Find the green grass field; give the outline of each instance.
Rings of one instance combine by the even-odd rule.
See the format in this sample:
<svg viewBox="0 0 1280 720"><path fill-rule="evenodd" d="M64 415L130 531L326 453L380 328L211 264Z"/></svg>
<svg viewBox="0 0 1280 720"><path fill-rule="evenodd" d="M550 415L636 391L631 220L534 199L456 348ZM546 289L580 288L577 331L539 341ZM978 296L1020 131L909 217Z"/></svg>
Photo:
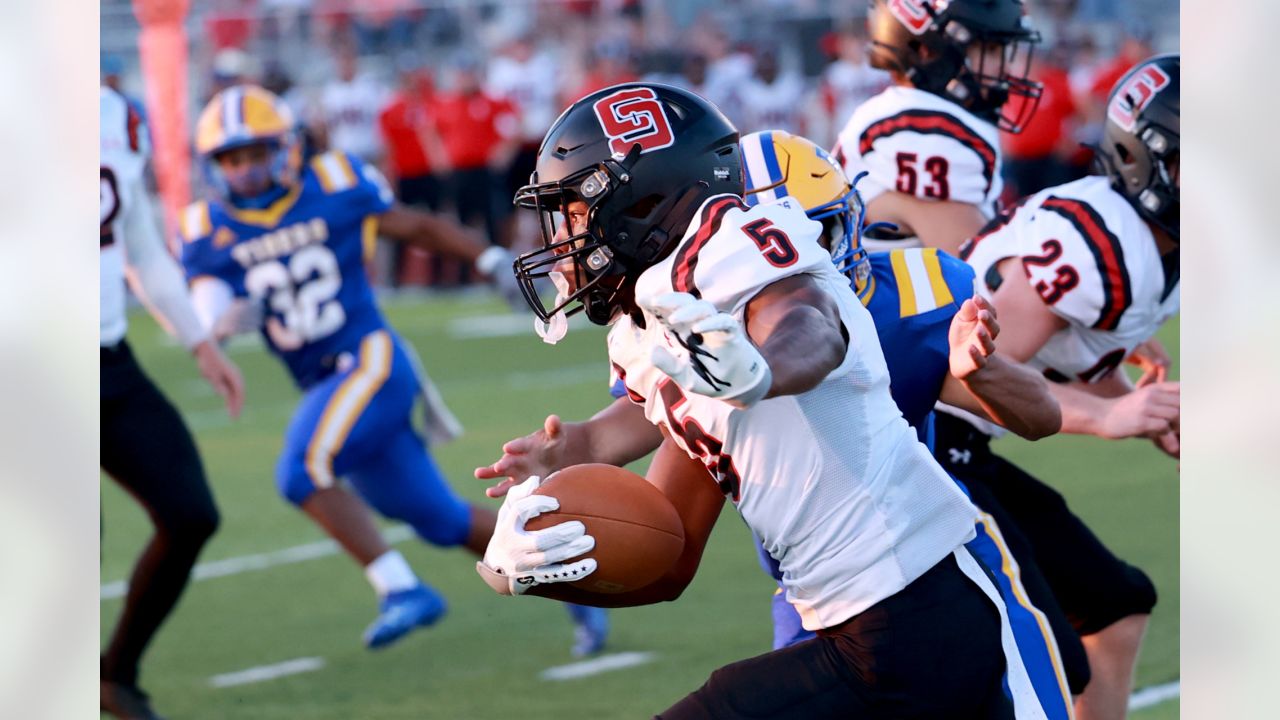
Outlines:
<svg viewBox="0 0 1280 720"><path fill-rule="evenodd" d="M769 600L773 585L758 569L748 530L727 507L693 584L677 603L614 612L610 651L654 652L654 662L578 680L551 682L538 678L542 669L571 662L569 618L557 604L534 598L499 598L480 581L464 551L440 551L413 540L398 545L421 576L446 593L452 609L443 622L377 654L362 649L359 634L375 614L375 599L362 574L346 556L337 555L195 582L149 651L141 679L161 712L173 718L327 718L338 719L647 718L701 684L711 670L769 649ZM470 317L500 313L498 302L438 299L393 302L387 312L393 324L418 350L453 410L467 427L466 436L435 454L461 494L484 503L483 483L472 478L473 467L494 460L502 441L535 429L551 410L573 419L584 417L607 402L607 368L602 332L576 323L568 338L553 349L529 333L513 338L458 339L452 332ZM189 359L143 314L134 314L129 338L142 364L186 416L199 443L223 518L222 528L201 557L204 562L282 549L323 539L322 533L276 494L271 476L282 433L298 394L280 366L256 345L235 346L229 351L246 375L248 407L240 421L231 423ZM1000 451L1063 491L1075 509L1118 554L1148 571L1161 593L1138 670L1139 687L1179 678L1178 476L1175 463L1146 442L1062 437L1035 443L1001 439ZM143 513L114 483L103 480L103 583L123 579L150 530ZM322 669L256 683L216 689L212 676L304 657L323 657ZM1141 719L1178 717L1176 699L1133 715ZM121 608L118 598L100 604L104 639ZM1175 320L1160 336L1176 357L1178 330Z"/></svg>

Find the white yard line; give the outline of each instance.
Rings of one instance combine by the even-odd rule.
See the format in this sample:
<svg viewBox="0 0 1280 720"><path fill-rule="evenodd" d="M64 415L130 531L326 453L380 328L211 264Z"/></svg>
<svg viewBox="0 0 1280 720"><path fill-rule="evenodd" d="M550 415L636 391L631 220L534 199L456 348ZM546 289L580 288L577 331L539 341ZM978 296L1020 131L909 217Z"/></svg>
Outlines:
<svg viewBox="0 0 1280 720"><path fill-rule="evenodd" d="M212 676L209 680L209 684L216 688L223 688L265 681L285 676L318 670L324 667L325 663L323 658L317 657L302 657L273 664L253 667L244 670Z"/></svg>
<svg viewBox="0 0 1280 720"><path fill-rule="evenodd" d="M603 655L589 660L548 668L540 673L539 677L544 680L555 681L561 681L582 678L651 662L656 659L657 655L651 652L624 652Z"/></svg>
<svg viewBox="0 0 1280 720"><path fill-rule="evenodd" d="M1139 689L1131 695L1128 708L1130 712L1152 707L1180 697L1180 679L1166 683Z"/></svg>
<svg viewBox="0 0 1280 720"><path fill-rule="evenodd" d="M340 552L339 546L333 540L324 540L266 553L241 556L197 564L193 570L192 581L199 581L276 567L334 555ZM119 580L102 585L100 589L100 600L122 597L127 590L127 581ZM386 541L393 544L402 542L414 536L412 529L406 525L396 525L384 531Z"/></svg>
<svg viewBox="0 0 1280 720"><path fill-rule="evenodd" d="M534 334L533 325L533 314L480 315L464 317L453 320L449 323L447 331L449 337L456 339L476 339L510 337Z"/></svg>

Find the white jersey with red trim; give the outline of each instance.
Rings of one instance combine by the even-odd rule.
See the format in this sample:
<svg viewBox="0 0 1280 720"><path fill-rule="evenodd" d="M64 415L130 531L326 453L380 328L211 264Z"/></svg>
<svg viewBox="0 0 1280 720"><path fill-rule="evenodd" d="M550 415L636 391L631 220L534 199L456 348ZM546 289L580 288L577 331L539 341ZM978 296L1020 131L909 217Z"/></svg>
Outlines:
<svg viewBox="0 0 1280 720"><path fill-rule="evenodd" d="M975 205L989 218L994 216L1003 186L1001 175L1002 160L998 132L994 124L979 118L952 101L912 87L893 86L868 100L856 109L839 135L834 153L850 180L865 171L869 175L858 183L858 188L865 202L869 203L883 192L896 191L926 200L946 200Z"/></svg>
<svg viewBox="0 0 1280 720"><path fill-rule="evenodd" d="M100 96L100 345L112 345L123 339L127 330L124 237L131 232L138 232L137 223L151 221L146 216L144 176L148 154L146 130L138 113L130 108L125 98L110 88L101 87Z"/></svg>
<svg viewBox="0 0 1280 720"><path fill-rule="evenodd" d="M690 456L701 460L770 554L779 561L788 600L796 606L806 628L814 630L839 624L903 588L972 537L976 510L933 459L899 411L889 392L889 377L872 319L816 240L822 228L791 198L747 209L737 196L719 195L708 200L672 255L641 274L635 291L640 299L675 290L694 294L742 320L748 302L767 286L789 276L808 275L835 298L850 339L845 361L814 389L798 395L766 399L746 410L684 390L650 363L651 349L658 344L683 352L652 315L643 312L642 323L625 315L612 327L607 341L615 375L625 383L628 396Z"/></svg>
<svg viewBox="0 0 1280 720"><path fill-rule="evenodd" d="M1093 176L1041 191L1006 212L962 249L962 257L975 268L981 293L989 298L1002 281L1028 281L1050 309L1069 324L1051 337L1029 362L1053 380L1097 381L1113 371L1136 346L1151 337L1164 322L1179 310L1180 282L1175 255L1167 268L1148 226L1124 197L1112 189L1108 178ZM1002 277L994 268L1001 260L1019 256L1024 272Z"/></svg>

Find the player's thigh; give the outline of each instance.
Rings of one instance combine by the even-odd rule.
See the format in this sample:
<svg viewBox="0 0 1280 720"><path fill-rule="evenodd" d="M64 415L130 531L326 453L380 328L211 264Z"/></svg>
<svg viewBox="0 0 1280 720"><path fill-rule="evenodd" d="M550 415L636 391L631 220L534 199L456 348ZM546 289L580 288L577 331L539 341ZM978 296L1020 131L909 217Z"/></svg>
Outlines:
<svg viewBox="0 0 1280 720"><path fill-rule="evenodd" d="M1032 547L1036 563L1063 611L1077 632L1082 635L1093 634L1127 615L1149 613L1156 603L1156 589L1144 572L1116 556L1070 508L1061 494L1008 461L996 457L996 469L987 485L998 503L1012 516Z"/></svg>
<svg viewBox="0 0 1280 720"><path fill-rule="evenodd" d="M286 430L284 446L277 465L276 480L280 493L293 504L302 505L315 491L332 486L337 480L361 465L365 458L377 454L386 437L408 422L419 387L410 362L394 344L389 333L379 332L364 341L380 345L377 352L362 352L362 362L320 381L306 390Z"/></svg>
<svg viewBox="0 0 1280 720"><path fill-rule="evenodd" d="M713 672L704 685L656 717L665 720L687 720L695 718L767 718L805 720L824 718L871 717L867 698L860 696L860 686L848 682L849 670L834 641L824 638L817 638L796 645L728 665Z"/></svg>
<svg viewBox="0 0 1280 720"><path fill-rule="evenodd" d="M423 442L407 422L397 430L387 435L375 453L367 455L361 464L349 474L351 484L369 504L385 516L406 522L426 541L442 546L455 546L465 541L471 526L470 506L453 490Z"/></svg>
<svg viewBox="0 0 1280 720"><path fill-rule="evenodd" d="M147 509L156 524L166 528L211 534L218 523L218 514L195 443L179 413L151 381L139 372L139 381L132 383L127 393L102 402L100 436L102 469L137 498Z"/></svg>

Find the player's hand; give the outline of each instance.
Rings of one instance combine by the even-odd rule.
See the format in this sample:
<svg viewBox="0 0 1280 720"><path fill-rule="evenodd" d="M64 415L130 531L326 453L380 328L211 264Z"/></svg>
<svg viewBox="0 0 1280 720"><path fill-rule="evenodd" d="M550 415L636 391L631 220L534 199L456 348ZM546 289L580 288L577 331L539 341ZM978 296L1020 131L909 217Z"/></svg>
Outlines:
<svg viewBox="0 0 1280 720"><path fill-rule="evenodd" d="M662 323L669 337L679 346L674 352L663 346L654 347L651 353L651 362L686 390L708 397L721 399L738 408L747 408L764 398L773 383L768 363L747 336L742 324L731 315L718 311L714 305L706 300L696 299L690 294L672 292L642 301L642 305Z"/></svg>
<svg viewBox="0 0 1280 720"><path fill-rule="evenodd" d="M1000 330L996 317L995 308L984 298L976 295L964 301L950 324L948 336L950 351L950 373L962 381L986 367L989 358L996 350L994 341Z"/></svg>
<svg viewBox="0 0 1280 720"><path fill-rule="evenodd" d="M1159 438L1168 434L1180 432L1180 384L1176 382L1157 382L1139 388L1116 399L1111 404L1103 421L1102 436L1113 439L1133 437ZM1164 449L1170 444L1167 439L1158 444Z"/></svg>
<svg viewBox="0 0 1280 720"><path fill-rule="evenodd" d="M200 373L223 399L226 405L228 413L233 419L239 417L243 404L244 394L243 381L239 370L236 365L226 358L214 342L207 340L195 346L192 351Z"/></svg>
<svg viewBox="0 0 1280 720"><path fill-rule="evenodd" d="M1135 387L1140 388L1156 382L1164 382L1172 361L1167 351L1159 340L1153 337L1136 346L1126 359L1126 363L1138 366L1144 372L1136 382Z"/></svg>
<svg viewBox="0 0 1280 720"><path fill-rule="evenodd" d="M543 428L531 434L508 441L502 446L503 456L492 465L476 468L474 474L477 479L504 479L486 490L486 496L493 498L502 497L514 486L520 483L522 478L537 476L545 477L563 467L565 440L564 425L557 415L549 415L544 422Z"/></svg>
<svg viewBox="0 0 1280 720"><path fill-rule="evenodd" d="M551 496L532 494L542 481L536 475L511 489L498 513L495 529L482 561L477 563L477 570L488 585L501 595L520 595L539 584L574 581L585 577L596 570L597 562L589 557L569 564L564 561L590 551L595 545L595 539L586 533L585 525L578 520L567 521L541 530L531 531L525 529L525 523L543 513L558 509L559 502Z"/></svg>
<svg viewBox="0 0 1280 720"><path fill-rule="evenodd" d="M524 312L529 310L528 303L513 270L514 259L509 251L501 247L493 246L486 249L475 261L476 269L488 277L511 309L516 312Z"/></svg>
<svg viewBox="0 0 1280 720"><path fill-rule="evenodd" d="M1175 459L1180 459L1180 431L1175 430L1163 434L1153 438L1153 442L1158 449Z"/></svg>

